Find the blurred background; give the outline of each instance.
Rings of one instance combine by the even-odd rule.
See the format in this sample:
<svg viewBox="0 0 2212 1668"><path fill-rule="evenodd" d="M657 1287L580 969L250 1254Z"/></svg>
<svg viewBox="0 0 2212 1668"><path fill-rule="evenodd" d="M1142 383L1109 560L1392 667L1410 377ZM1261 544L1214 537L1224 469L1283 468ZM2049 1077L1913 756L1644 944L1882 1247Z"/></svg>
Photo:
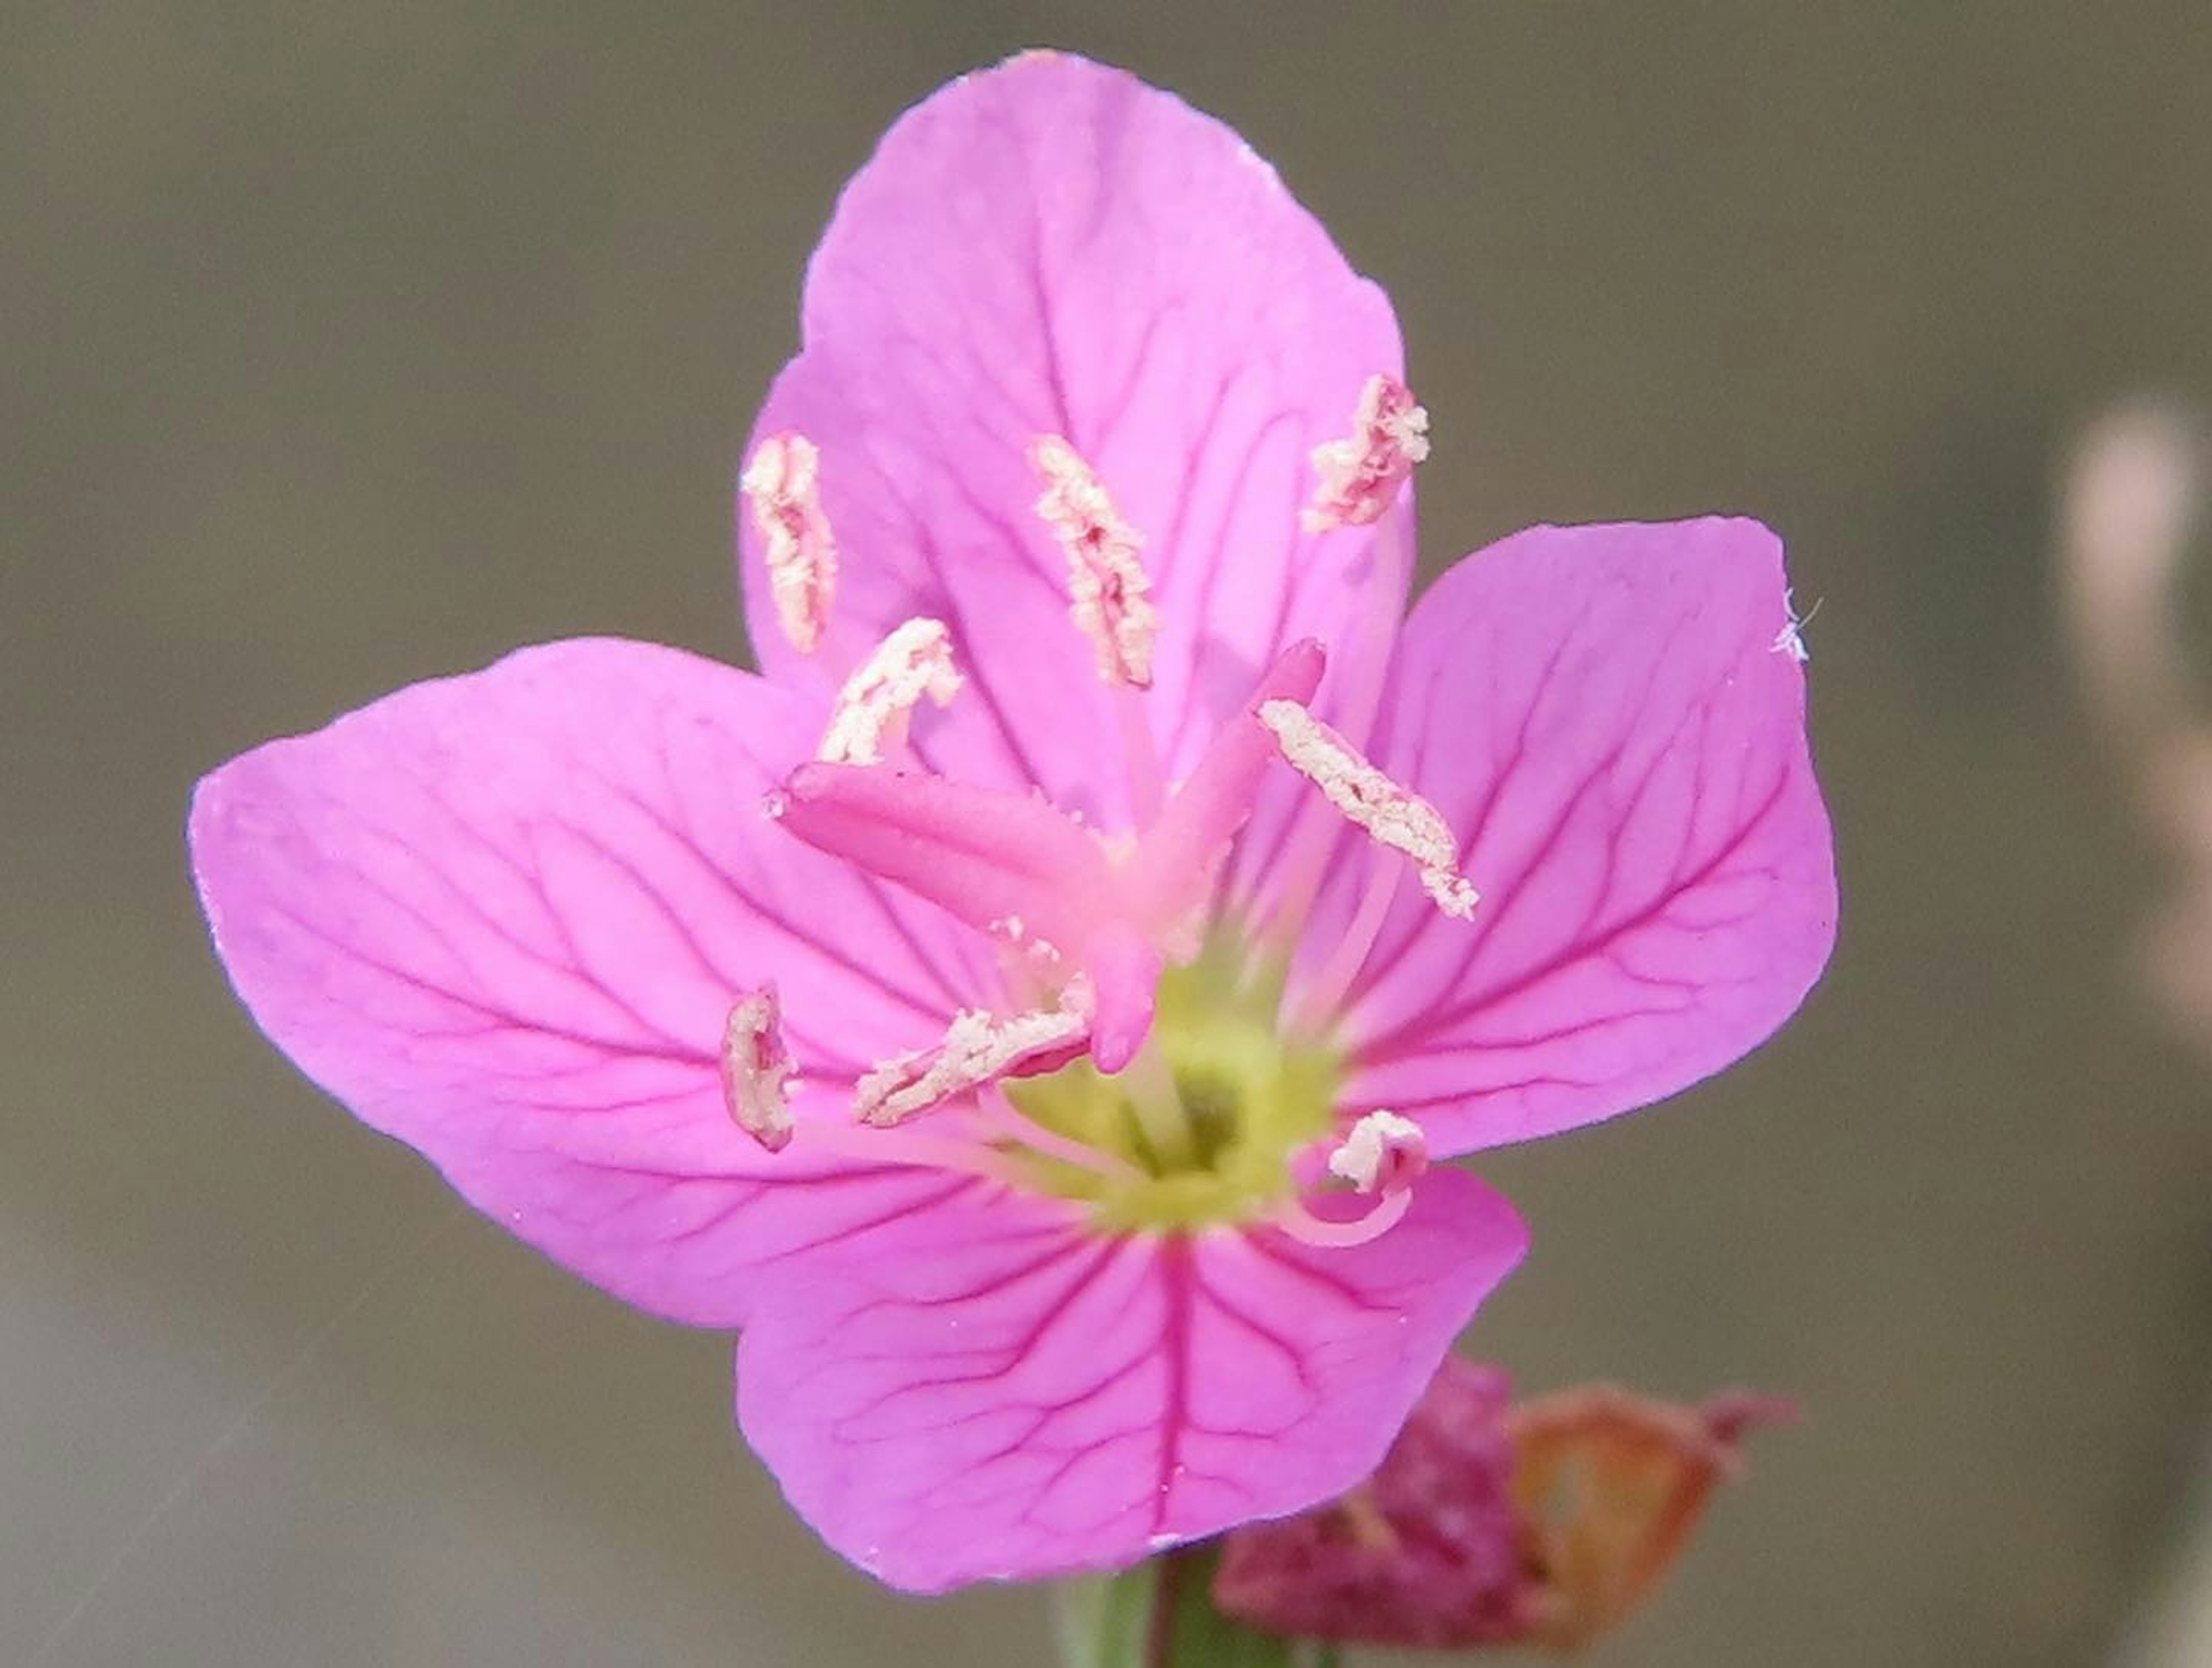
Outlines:
<svg viewBox="0 0 2212 1668"><path fill-rule="evenodd" d="M882 1592L815 1544L728 1428L726 1342L644 1321L456 1210L427 1168L328 1105L253 1033L206 949L179 834L193 778L243 747L527 641L609 631L744 657L729 553L732 470L755 404L794 343L800 269L840 185L895 114L955 72L1042 43L1115 59L1236 124L1396 300L1437 447L1420 481L1427 571L1527 522L1754 511L1784 531L1810 626L1818 760L1838 826L1845 914L1834 966L1797 1023L1743 1067L1656 1113L1488 1162L1535 1224L1536 1253L1466 1341L1536 1390L1598 1376L1683 1398L1737 1381L1800 1395L1802 1427L1766 1437L1666 1594L1597 1659L1644 1668L2046 1668L2111 1662L2172 1563L2212 1423L2212 1119L2206 1068L2142 994L2135 949L2165 885L2122 759L2081 710L2055 593L2056 482L2078 426L2135 390L2212 396L2212 16L2200 0L1285 5L278 3L15 3L0 34L0 1662L95 1665L1041 1663L1042 1599L1009 1589L922 1605Z"/></svg>

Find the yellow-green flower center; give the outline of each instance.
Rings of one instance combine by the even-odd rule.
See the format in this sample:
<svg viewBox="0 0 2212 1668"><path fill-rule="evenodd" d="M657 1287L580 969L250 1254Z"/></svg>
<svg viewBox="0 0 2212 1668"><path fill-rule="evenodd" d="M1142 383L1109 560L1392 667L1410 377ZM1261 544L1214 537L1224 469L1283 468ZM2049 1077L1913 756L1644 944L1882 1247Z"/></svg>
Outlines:
<svg viewBox="0 0 2212 1668"><path fill-rule="evenodd" d="M1004 1085L1016 1107L1035 1124L1121 1162L1097 1169L1023 1149L1012 1154L1041 1190L1091 1204L1097 1225L1111 1230L1172 1230L1252 1220L1293 1192L1289 1161L1299 1149L1330 1133L1340 1066L1336 1052L1321 1039L1287 1037L1280 1028L1281 969L1249 956L1241 936L1222 932L1192 962L1170 968L1161 980L1152 1033L1140 1055L1126 1071L1109 1078L1085 1058L1052 1073Z"/></svg>

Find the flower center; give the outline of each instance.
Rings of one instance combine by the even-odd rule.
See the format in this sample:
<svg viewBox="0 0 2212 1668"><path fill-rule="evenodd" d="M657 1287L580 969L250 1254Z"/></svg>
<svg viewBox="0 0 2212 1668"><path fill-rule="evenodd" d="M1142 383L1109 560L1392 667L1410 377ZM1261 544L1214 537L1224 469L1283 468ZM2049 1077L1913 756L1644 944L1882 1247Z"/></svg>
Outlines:
<svg viewBox="0 0 2212 1668"><path fill-rule="evenodd" d="M1144 1047L1126 1070L1109 1077L1086 1056L1048 1074L1004 1083L1001 1091L1029 1123L1112 1162L1089 1165L1018 1144L1005 1149L1030 1186L1091 1204L1099 1226L1110 1229L1185 1229L1253 1220L1295 1194L1292 1155L1330 1134L1340 1073L1336 1052L1322 1040L1285 1034L1280 1025L1281 969L1254 955L1242 934L1218 927L1195 960L1166 968L1158 985L1154 1026Z"/></svg>

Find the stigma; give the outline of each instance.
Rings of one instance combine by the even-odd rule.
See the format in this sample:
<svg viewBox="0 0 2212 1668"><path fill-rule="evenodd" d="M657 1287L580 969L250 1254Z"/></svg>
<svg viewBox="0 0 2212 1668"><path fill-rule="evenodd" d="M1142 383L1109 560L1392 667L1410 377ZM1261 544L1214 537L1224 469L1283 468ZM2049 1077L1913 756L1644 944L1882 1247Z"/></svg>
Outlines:
<svg viewBox="0 0 2212 1668"><path fill-rule="evenodd" d="M778 622L785 636L802 653L813 653L828 628L839 569L834 536L819 495L819 452L813 441L793 431L764 438L739 479L740 490L749 501L754 525L764 543L764 562Z"/></svg>
<svg viewBox="0 0 2212 1668"><path fill-rule="evenodd" d="M1146 688L1152 684L1153 645L1160 626L1158 613L1149 599L1150 580L1139 558L1144 537L1122 517L1096 471L1064 438L1048 434L1033 440L1028 453L1044 489L1035 506L1068 559L1071 618L1093 646L1099 677L1110 687Z"/></svg>
<svg viewBox="0 0 2212 1668"><path fill-rule="evenodd" d="M1310 457L1319 481L1300 521L1310 533L1373 524L1387 512L1416 466L1429 456L1428 416L1403 381L1380 373L1366 381L1353 414L1351 435L1316 446Z"/></svg>

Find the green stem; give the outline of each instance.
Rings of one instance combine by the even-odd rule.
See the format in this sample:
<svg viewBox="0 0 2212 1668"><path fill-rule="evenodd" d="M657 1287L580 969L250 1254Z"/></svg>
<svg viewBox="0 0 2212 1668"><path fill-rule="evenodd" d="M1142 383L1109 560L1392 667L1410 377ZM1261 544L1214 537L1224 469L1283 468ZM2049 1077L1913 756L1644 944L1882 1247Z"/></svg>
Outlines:
<svg viewBox="0 0 2212 1668"><path fill-rule="evenodd" d="M1336 1668L1339 1659L1334 1648L1260 1633L1220 1613L1212 1604L1211 1584L1218 1549L1201 1545L1187 1547L1115 1575L1083 1579L1061 1587L1055 1607L1056 1632L1064 1668Z"/></svg>
<svg viewBox="0 0 2212 1668"><path fill-rule="evenodd" d="M1175 1668L1174 1650L1182 1580L1187 1563L1187 1555L1179 1551L1158 1560L1152 1610L1148 1624L1146 1655L1146 1668Z"/></svg>

